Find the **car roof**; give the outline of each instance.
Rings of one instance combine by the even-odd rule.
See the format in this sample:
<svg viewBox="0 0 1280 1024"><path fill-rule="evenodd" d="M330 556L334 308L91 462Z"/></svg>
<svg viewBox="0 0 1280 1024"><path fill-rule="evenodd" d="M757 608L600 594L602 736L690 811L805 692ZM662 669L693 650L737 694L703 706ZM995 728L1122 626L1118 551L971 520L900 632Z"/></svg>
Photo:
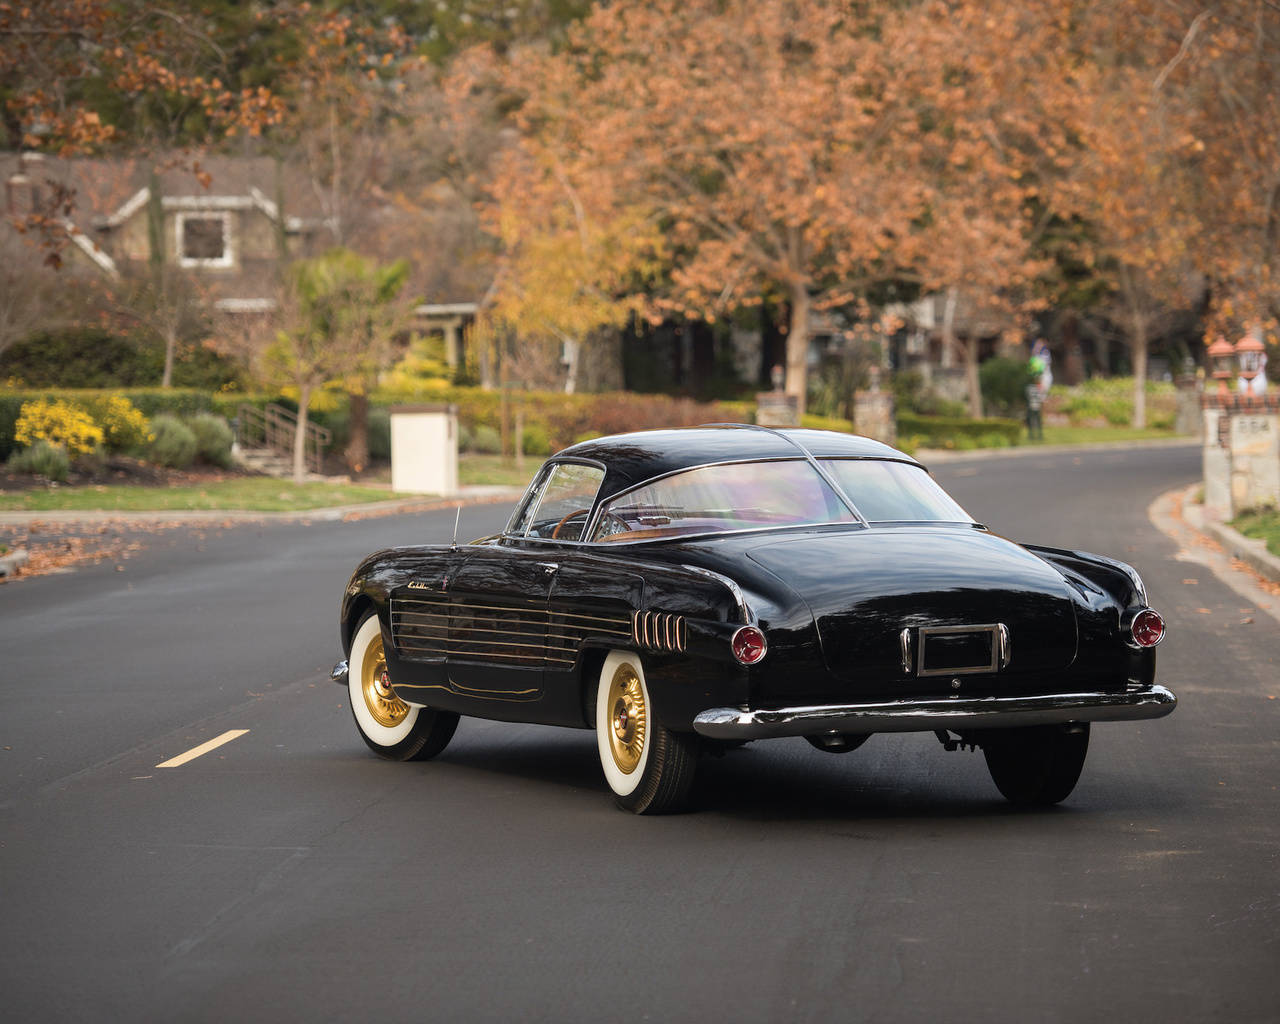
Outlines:
<svg viewBox="0 0 1280 1024"><path fill-rule="evenodd" d="M657 429L609 436L581 442L559 452L555 459L575 458L598 462L607 467L602 495L612 495L656 477L703 465L736 461L803 458L808 454L820 459L831 458L889 459L919 465L915 460L888 445L863 436L830 431L799 428L776 429L746 424L716 424L689 428Z"/></svg>

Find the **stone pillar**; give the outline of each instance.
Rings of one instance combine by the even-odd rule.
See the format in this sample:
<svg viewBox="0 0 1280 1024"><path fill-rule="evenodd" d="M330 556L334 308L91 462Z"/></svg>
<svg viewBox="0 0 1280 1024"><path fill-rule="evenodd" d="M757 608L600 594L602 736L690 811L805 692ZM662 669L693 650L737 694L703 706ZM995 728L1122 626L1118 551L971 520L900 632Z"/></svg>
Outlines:
<svg viewBox="0 0 1280 1024"><path fill-rule="evenodd" d="M896 445L896 413L894 397L892 393L883 392L874 387L870 390L855 393L855 429L858 434L873 438L889 445Z"/></svg>
<svg viewBox="0 0 1280 1024"><path fill-rule="evenodd" d="M1206 517L1221 521L1233 518L1231 502L1231 456L1229 444L1224 443L1219 425L1229 423L1228 414L1223 410L1207 404L1203 410L1202 453L1203 500Z"/></svg>
<svg viewBox="0 0 1280 1024"><path fill-rule="evenodd" d="M1256 412L1245 410L1232 416L1230 422L1231 470L1231 498L1233 513L1249 508L1265 505L1280 505L1280 415L1261 409Z"/></svg>
<svg viewBox="0 0 1280 1024"><path fill-rule="evenodd" d="M1194 374L1185 373L1176 377L1177 401L1175 429L1177 433L1190 435L1199 441L1203 439L1204 420L1202 410L1200 383Z"/></svg>
<svg viewBox="0 0 1280 1024"><path fill-rule="evenodd" d="M1203 396L1203 469L1205 514L1211 518L1230 520L1243 509L1270 504L1280 504L1280 396L1266 394L1259 396L1212 392Z"/></svg>
<svg viewBox="0 0 1280 1024"><path fill-rule="evenodd" d="M794 427L799 425L800 421L797 396L778 391L757 393L756 423L761 426L784 427Z"/></svg>

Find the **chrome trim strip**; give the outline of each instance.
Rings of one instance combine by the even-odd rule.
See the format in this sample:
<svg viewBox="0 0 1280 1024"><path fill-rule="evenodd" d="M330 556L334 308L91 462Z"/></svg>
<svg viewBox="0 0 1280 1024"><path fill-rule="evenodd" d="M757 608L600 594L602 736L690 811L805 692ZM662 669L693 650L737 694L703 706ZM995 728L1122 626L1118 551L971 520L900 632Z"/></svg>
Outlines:
<svg viewBox="0 0 1280 1024"><path fill-rule="evenodd" d="M999 652L1000 668L1007 668L1010 663L1012 654L1010 633L1007 626L1003 623L998 623Z"/></svg>
<svg viewBox="0 0 1280 1024"><path fill-rule="evenodd" d="M901 629L900 640L902 659L902 665L904 674L910 675L912 672L912 652L911 629L909 627Z"/></svg>
<svg viewBox="0 0 1280 1024"><path fill-rule="evenodd" d="M1177 706L1177 697L1164 686L1155 685L1135 692L1115 693L1093 692L1036 696L920 699L824 706L806 706L754 711L734 708L712 708L694 717L694 731L712 738L742 740L835 733L854 734L1017 727L1074 722L1100 722L1156 719L1170 714Z"/></svg>
<svg viewBox="0 0 1280 1024"><path fill-rule="evenodd" d="M736 582L731 578L714 571L683 563L682 568L696 574L720 583L727 587L735 600L743 624L752 624L754 620L742 590Z"/></svg>

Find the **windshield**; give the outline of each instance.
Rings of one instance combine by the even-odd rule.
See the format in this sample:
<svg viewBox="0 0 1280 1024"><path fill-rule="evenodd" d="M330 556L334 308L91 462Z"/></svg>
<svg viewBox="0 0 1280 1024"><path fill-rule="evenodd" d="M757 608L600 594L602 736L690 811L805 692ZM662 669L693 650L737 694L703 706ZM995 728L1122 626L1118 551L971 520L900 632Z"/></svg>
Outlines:
<svg viewBox="0 0 1280 1024"><path fill-rule="evenodd" d="M922 467L900 462L862 459L831 459L820 463L868 522L942 522L970 524L974 521L928 474Z"/></svg>
<svg viewBox="0 0 1280 1024"><path fill-rule="evenodd" d="M600 542L626 541L700 533L723 532L779 526L858 522L855 516L810 463L801 459L708 466L677 473L619 496L606 503L592 539Z"/></svg>
<svg viewBox="0 0 1280 1024"><path fill-rule="evenodd" d="M597 467L574 463L553 464L530 488L524 504L517 512L508 526L507 533L548 539L579 540L605 471Z"/></svg>

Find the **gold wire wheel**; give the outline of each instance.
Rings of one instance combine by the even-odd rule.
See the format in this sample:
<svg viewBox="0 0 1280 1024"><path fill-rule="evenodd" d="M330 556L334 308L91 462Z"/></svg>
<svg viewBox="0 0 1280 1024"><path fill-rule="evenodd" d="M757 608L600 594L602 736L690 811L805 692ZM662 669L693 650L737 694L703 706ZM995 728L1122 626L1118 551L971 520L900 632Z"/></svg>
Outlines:
<svg viewBox="0 0 1280 1024"><path fill-rule="evenodd" d="M388 678L382 638L379 634L370 644L366 650L361 668L361 689L366 707L378 725L390 728L399 724L409 712L408 706L396 696Z"/></svg>
<svg viewBox="0 0 1280 1024"><path fill-rule="evenodd" d="M621 773L630 774L639 766L647 735L647 712L642 684L634 669L629 664L623 664L617 669L610 684L609 701L610 712L609 723L609 743L613 759Z"/></svg>

